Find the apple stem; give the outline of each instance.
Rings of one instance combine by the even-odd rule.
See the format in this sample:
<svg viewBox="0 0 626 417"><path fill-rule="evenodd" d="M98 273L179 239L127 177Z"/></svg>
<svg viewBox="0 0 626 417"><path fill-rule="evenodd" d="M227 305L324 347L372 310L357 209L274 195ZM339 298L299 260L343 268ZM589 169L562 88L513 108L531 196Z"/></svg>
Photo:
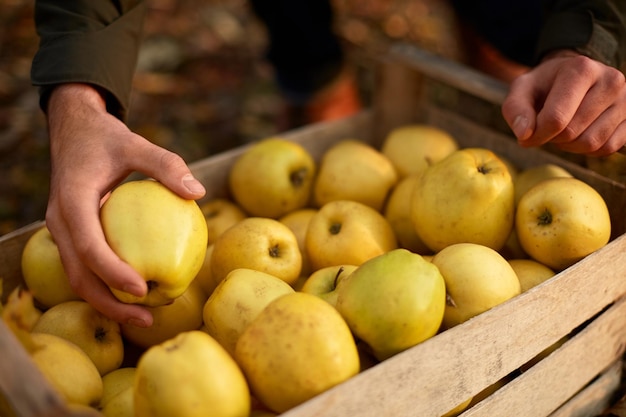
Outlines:
<svg viewBox="0 0 626 417"><path fill-rule="evenodd" d="M454 300L450 294L446 292L446 304L451 307L457 307L455 302L454 301Z"/></svg>
<svg viewBox="0 0 626 417"><path fill-rule="evenodd" d="M552 223L552 216L549 210L547 208L537 217L538 221L538 225L548 225Z"/></svg>

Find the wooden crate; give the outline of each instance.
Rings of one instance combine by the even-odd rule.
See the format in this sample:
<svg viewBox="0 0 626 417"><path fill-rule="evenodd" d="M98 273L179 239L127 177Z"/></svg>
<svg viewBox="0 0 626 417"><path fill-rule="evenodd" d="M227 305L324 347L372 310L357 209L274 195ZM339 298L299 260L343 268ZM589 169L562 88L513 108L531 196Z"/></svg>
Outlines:
<svg viewBox="0 0 626 417"><path fill-rule="evenodd" d="M285 413L284 417L332 417L361 416L368 417L441 416L456 405L507 378L509 382L464 412L461 416L596 416L613 404L623 391L622 371L626 334L626 279L626 187L548 152L518 147L492 109L500 103L506 92L505 86L465 67L430 55L412 46L399 45L378 58L377 85L373 107L353 117L335 122L318 124L287 132L283 136L303 144L318 159L329 146L341 139L356 138L378 146L391 127L413 122L424 122L447 129L463 147L478 146L491 148L521 168L549 162L558 164L597 189L610 207L613 230L612 240L608 245L535 288L468 321L434 337L367 370L338 386ZM0 321L0 392L14 407L18 417L41 415L61 416L66 405L52 392L16 340ZM0 276L4 277L3 296L22 283L19 261L26 240L44 223L37 223L0 238ZM207 189L207 198L228 196L227 171L246 146L191 164L191 168ZM463 100L470 98L483 110L480 122L447 104L455 94ZM560 348L522 373L519 369L567 334L571 337Z"/></svg>

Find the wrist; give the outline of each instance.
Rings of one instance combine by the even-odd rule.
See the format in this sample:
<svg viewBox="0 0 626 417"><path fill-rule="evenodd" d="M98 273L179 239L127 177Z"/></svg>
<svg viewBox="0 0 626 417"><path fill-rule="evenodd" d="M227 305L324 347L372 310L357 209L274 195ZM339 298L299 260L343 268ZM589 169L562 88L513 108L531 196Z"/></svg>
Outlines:
<svg viewBox="0 0 626 417"><path fill-rule="evenodd" d="M88 84L71 83L61 84L54 88L50 95L48 103L48 112L49 116L54 113L61 112L65 113L87 108L106 112L106 102L101 92L95 87Z"/></svg>

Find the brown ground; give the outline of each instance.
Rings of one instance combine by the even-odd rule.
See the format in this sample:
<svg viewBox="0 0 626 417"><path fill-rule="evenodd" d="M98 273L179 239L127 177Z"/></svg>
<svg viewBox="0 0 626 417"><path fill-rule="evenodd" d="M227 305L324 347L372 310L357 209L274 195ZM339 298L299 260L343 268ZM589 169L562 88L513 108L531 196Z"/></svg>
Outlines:
<svg viewBox="0 0 626 417"><path fill-rule="evenodd" d="M131 128L163 146L179 153L190 163L230 147L276 133L282 102L273 82L271 68L263 58L265 43L264 28L249 11L247 3L242 0L150 0L150 12L145 23L145 35L128 123ZM25 0L0 0L0 171L0 236L37 220L43 219L48 193L49 160L45 121L38 107L36 89L30 85L29 70L38 42L32 19L33 2ZM452 57L458 53L452 36L450 11L441 0L336 0L337 30L355 50L380 48L390 39L401 39L417 43L433 51ZM359 60L360 80L365 101L369 90L368 62Z"/></svg>

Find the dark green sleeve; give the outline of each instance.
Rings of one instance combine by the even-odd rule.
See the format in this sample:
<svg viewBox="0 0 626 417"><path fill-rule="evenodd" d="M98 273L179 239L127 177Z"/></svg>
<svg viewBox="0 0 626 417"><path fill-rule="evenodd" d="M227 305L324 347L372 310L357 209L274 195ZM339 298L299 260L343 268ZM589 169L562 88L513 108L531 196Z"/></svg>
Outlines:
<svg viewBox="0 0 626 417"><path fill-rule="evenodd" d="M128 106L136 63L143 20L145 13L145 4L139 0L37 0L35 6L35 24L40 40L39 48L33 59L31 71L32 84L40 87L40 107L45 111L49 94L56 85L71 82L88 83L98 88L106 98L108 111L124 120Z"/></svg>
<svg viewBox="0 0 626 417"><path fill-rule="evenodd" d="M538 59L554 49L572 48L583 54L609 65L620 68L626 63L626 0L550 0L546 2L546 17L537 47L537 55Z"/></svg>

